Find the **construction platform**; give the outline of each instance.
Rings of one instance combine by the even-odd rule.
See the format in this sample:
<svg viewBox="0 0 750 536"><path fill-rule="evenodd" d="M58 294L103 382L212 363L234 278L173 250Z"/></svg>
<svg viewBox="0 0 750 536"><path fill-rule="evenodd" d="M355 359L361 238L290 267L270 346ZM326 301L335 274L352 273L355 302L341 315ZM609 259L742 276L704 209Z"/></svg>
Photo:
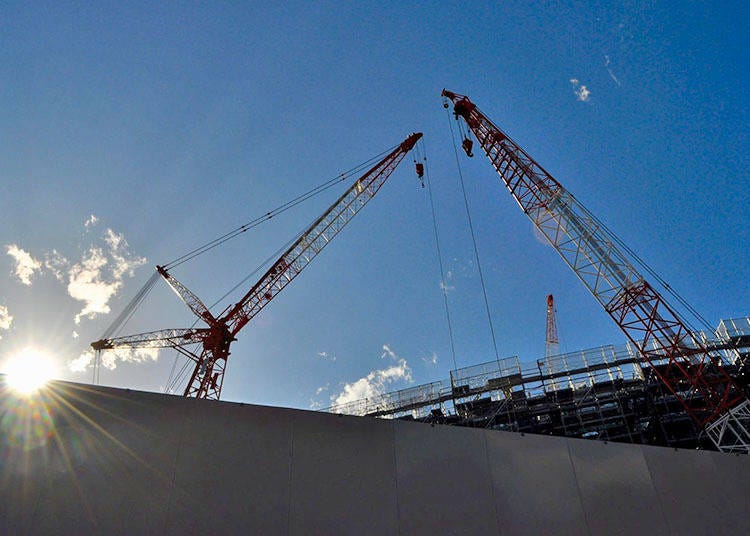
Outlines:
<svg viewBox="0 0 750 536"><path fill-rule="evenodd" d="M0 376L0 505L0 534L262 534L266 535L527 534L750 534L750 464L748 456L446 426L183 398L176 396L54 382L30 398L13 394Z"/></svg>
<svg viewBox="0 0 750 536"><path fill-rule="evenodd" d="M655 369L663 374L667 361L649 366L634 347L629 343L621 346L605 346L543 358L525 365L515 356L451 371L449 380L434 382L327 408L327 412L351 415L370 416L509 431L684 448L714 448L710 440L693 421L673 394L666 389L655 373ZM721 320L715 332L696 332L695 336L748 394L750 378L750 317Z"/></svg>

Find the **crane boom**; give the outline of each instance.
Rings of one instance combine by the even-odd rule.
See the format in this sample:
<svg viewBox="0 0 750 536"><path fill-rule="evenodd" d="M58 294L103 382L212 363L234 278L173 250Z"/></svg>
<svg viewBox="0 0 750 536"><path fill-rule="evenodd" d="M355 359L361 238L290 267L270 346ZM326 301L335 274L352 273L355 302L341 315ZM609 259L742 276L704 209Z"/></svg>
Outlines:
<svg viewBox="0 0 750 536"><path fill-rule="evenodd" d="M323 213L280 257L240 301L226 309L226 313L216 319L198 297L160 265L157 270L193 313L206 323L208 327L193 329L171 329L96 341L91 344L93 349L99 351L120 348L154 348L173 347L196 363L183 396L200 398L219 399L231 343L236 340L237 333L308 265L320 252L375 195L405 156L422 137L422 133L413 133L380 161L354 182L350 188ZM197 343L202 343L200 353L194 353L185 347Z"/></svg>
<svg viewBox="0 0 750 536"><path fill-rule="evenodd" d="M216 324L216 320L210 311L197 296L171 274L163 266L156 266L158 272L192 312L198 317L210 325Z"/></svg>
<svg viewBox="0 0 750 536"><path fill-rule="evenodd" d="M411 135L388 155L363 175L306 230L300 236L280 257L243 298L219 320L229 326L230 332L234 335L245 325L279 292L297 276L343 228L378 191L393 171L421 137L422 133L416 133Z"/></svg>
<svg viewBox="0 0 750 536"><path fill-rule="evenodd" d="M102 339L91 343L93 350L109 350L119 348L165 348L189 344L200 343L207 337L209 330L205 328L176 328L155 331L107 339Z"/></svg>
<svg viewBox="0 0 750 536"><path fill-rule="evenodd" d="M628 259L615 245L597 219L525 151L489 120L468 97L444 89L441 95L453 102L456 119L463 118L516 202L635 346L667 389L675 396L698 425L706 429L713 442L719 450L750 452L750 403L720 363L688 328L675 311L636 269ZM469 155L471 142L463 144Z"/></svg>

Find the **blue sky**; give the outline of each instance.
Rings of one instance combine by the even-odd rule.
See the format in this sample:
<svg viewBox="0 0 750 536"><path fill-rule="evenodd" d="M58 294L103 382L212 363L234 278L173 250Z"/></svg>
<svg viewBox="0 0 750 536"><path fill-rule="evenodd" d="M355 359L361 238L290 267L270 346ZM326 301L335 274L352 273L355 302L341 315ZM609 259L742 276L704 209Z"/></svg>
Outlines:
<svg viewBox="0 0 750 536"><path fill-rule="evenodd" d="M465 94L584 203L711 322L750 314L748 271L748 81L750 9L746 3L508 2L248 3L97 3L5 3L0 10L0 246L0 366L24 348L34 347L59 361L58 377L87 382L92 372L69 367L103 331L152 273L153 265L167 262L402 141L411 131L422 131L436 205L459 367L494 359L446 115L439 95L443 87ZM447 377L452 365L427 193L419 186L409 157L377 196L336 240L242 332L229 361L223 399L307 408L327 405L339 395L364 387L392 390ZM461 158L500 355L532 361L544 354L545 295L555 294L562 350L624 342L624 337L551 248L541 243L487 161ZM215 301L328 206L344 190L339 187L172 273L209 304ZM118 361L100 374L103 384L157 391L165 386L174 357L166 352L140 363ZM193 320L176 297L161 283L130 322L124 333L188 326Z"/></svg>

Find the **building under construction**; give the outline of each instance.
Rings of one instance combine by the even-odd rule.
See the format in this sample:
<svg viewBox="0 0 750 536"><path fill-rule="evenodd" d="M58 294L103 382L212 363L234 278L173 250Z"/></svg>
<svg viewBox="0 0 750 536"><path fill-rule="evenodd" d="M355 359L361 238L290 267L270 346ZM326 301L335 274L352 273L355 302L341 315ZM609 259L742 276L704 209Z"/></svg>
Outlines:
<svg viewBox="0 0 750 536"><path fill-rule="evenodd" d="M444 109L453 108L466 157L473 157L474 139L520 208L626 336L627 343L621 347L609 346L565 354L550 350L531 367L522 366L517 356L452 371L450 381L433 383L333 408L331 412L411 419L514 431L683 447L710 446L720 451L750 453L750 403L746 370L750 345L750 326L747 319L722 321L715 332L697 332L665 298L668 294L697 318L703 319L640 258L524 150L486 116L467 96L443 89ZM100 340L90 344L99 357L102 350L172 348L190 360L177 375L177 381L193 367L183 394L188 397L219 400L231 345L240 331L320 253L372 197L409 152L419 153L420 132L414 132L356 180L313 224L301 233L240 300L217 316L168 270L247 230L263 218L249 223L157 269L154 275ZM161 275L198 319L192 328L165 329L126 336L112 337ZM548 343L557 342L550 316L553 298L548 296ZM415 155L416 172L421 181L424 175L423 157ZM265 214L269 218L294 205L294 201ZM305 198L321 189L317 187L299 198Z"/></svg>
<svg viewBox="0 0 750 536"><path fill-rule="evenodd" d="M713 448L709 440L696 425L675 395L667 389L655 372L663 372L665 363L647 364L632 343L619 346L610 345L546 357L531 363L523 363L515 356L451 371L449 380L439 381L328 408L328 412L365 416L372 416L511 431L687 448ZM750 317L721 321L715 333L700 332L693 335L711 350L712 358L719 361L739 385L748 391L748 371L750 367Z"/></svg>

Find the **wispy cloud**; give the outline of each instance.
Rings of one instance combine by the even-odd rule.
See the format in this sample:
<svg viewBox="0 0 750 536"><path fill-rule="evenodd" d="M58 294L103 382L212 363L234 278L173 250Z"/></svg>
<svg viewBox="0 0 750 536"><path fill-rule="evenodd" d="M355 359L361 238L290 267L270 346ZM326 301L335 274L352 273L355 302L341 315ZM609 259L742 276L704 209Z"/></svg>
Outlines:
<svg viewBox="0 0 750 536"><path fill-rule="evenodd" d="M318 387L316 391L316 396L328 390L330 385L328 382L325 386Z"/></svg>
<svg viewBox="0 0 750 536"><path fill-rule="evenodd" d="M146 263L146 258L130 255L128 244L123 235L117 233L110 229L106 229L103 236L106 248L91 246L84 253L80 261L69 267L68 274L68 281L67 290L69 295L76 300L83 302L84 306L74 319L77 325L83 318L93 319L97 314L106 314L110 312L109 301L115 296L122 286L124 276L132 277L136 268Z"/></svg>
<svg viewBox="0 0 750 536"><path fill-rule="evenodd" d="M317 400L311 398L309 401L310 403L308 408L314 411L317 411L323 408L323 403Z"/></svg>
<svg viewBox="0 0 750 536"><path fill-rule="evenodd" d="M319 351L321 352L317 352L317 356L323 360L328 361L334 362L338 359L337 358L335 354L329 354L328 352L324 351Z"/></svg>
<svg viewBox="0 0 750 536"><path fill-rule="evenodd" d="M157 360L159 355L159 348L121 348L123 349L111 350L101 353L101 365L108 369L112 370L117 367L118 362L125 362L138 363ZM68 365L71 371L76 372L83 372L93 365L95 354L93 350L87 350L77 358L70 361Z"/></svg>
<svg viewBox="0 0 750 536"><path fill-rule="evenodd" d="M574 92L577 98L577 100L585 102L588 101L591 93L585 85L580 84L579 80L575 78L570 79L570 83L575 87Z"/></svg>
<svg viewBox="0 0 750 536"><path fill-rule="evenodd" d="M6 306L0 304L0 330L9 330L12 324L13 320L13 316L9 312ZM2 338L0 335L0 339Z"/></svg>
<svg viewBox="0 0 750 536"><path fill-rule="evenodd" d="M618 87L621 86L620 82L616 76L614 74L611 68L610 67L610 59L608 55L604 55L605 63L605 67L607 70L611 78L616 84Z"/></svg>
<svg viewBox="0 0 750 536"><path fill-rule="evenodd" d="M386 343L382 346L383 352L381 355L381 359L388 357L395 360L399 357L397 356Z"/></svg>
<svg viewBox="0 0 750 536"><path fill-rule="evenodd" d="M425 364L432 365L437 365L438 359L437 355L434 351L430 356L425 356L421 357L421 359Z"/></svg>
<svg viewBox="0 0 750 536"><path fill-rule="evenodd" d="M439 286L442 291L446 293L455 290L455 286L449 285L444 281L440 281Z"/></svg>
<svg viewBox="0 0 750 536"><path fill-rule="evenodd" d="M63 282L65 278L65 273L69 266L69 261L55 249L46 253L45 256L44 267L59 281Z"/></svg>
<svg viewBox="0 0 750 536"><path fill-rule="evenodd" d="M89 218L85 221L84 226L84 228L88 230L91 227L95 226L98 222L98 218L93 214L91 214Z"/></svg>
<svg viewBox="0 0 750 536"><path fill-rule="evenodd" d="M13 258L15 262L14 274L19 279L22 284L29 286L33 283L31 280L34 275L41 270L42 263L33 257L26 251L22 249L15 244L10 244L6 246L6 253Z"/></svg>
<svg viewBox="0 0 750 536"><path fill-rule="evenodd" d="M405 359L399 357L392 351L388 345L383 345L384 352L381 358L388 356L396 360L396 364L382 369L377 369L370 372L365 376L351 383L345 383L341 392L330 397L331 402L335 405L344 404L366 398L369 398L383 394L389 385L399 381L404 381L408 382L412 381L412 371Z"/></svg>

